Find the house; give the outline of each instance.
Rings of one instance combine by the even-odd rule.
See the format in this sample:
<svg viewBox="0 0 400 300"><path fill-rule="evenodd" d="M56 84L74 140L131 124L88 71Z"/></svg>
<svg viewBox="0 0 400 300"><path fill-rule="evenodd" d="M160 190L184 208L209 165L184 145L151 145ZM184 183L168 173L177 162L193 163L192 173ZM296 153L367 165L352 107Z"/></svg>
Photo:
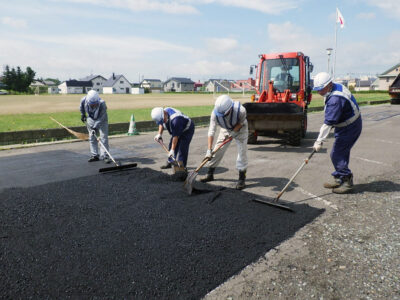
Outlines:
<svg viewBox="0 0 400 300"><path fill-rule="evenodd" d="M195 82L194 85L194 91L201 91L203 87L203 82L202 84L199 80L198 82Z"/></svg>
<svg viewBox="0 0 400 300"><path fill-rule="evenodd" d="M130 94L131 92L131 83L122 75L116 75L113 73L111 77L103 84L103 93L106 94Z"/></svg>
<svg viewBox="0 0 400 300"><path fill-rule="evenodd" d="M367 91L372 90L374 89L373 84L376 79L377 78L365 76L360 78L355 78L349 79L347 83L347 87L351 90L358 91Z"/></svg>
<svg viewBox="0 0 400 300"><path fill-rule="evenodd" d="M191 79L187 78L173 77L164 82L163 88L165 92L177 92L194 91L194 86L195 84Z"/></svg>
<svg viewBox="0 0 400 300"><path fill-rule="evenodd" d="M393 82L397 76L400 72L400 63L399 63L382 73L383 74L378 75L378 83L377 90L383 90L387 91L389 87Z"/></svg>
<svg viewBox="0 0 400 300"><path fill-rule="evenodd" d="M92 82L92 89L98 92L99 93L103 93L103 86L107 79L100 75L89 75L79 80L84 81L88 81Z"/></svg>
<svg viewBox="0 0 400 300"><path fill-rule="evenodd" d="M143 79L141 83L140 82L140 87L150 90L152 92L161 92L163 87L161 80L157 79Z"/></svg>
<svg viewBox="0 0 400 300"><path fill-rule="evenodd" d="M232 81L231 88L240 88L245 90L249 90L254 89L255 85L255 80L251 77L246 80L237 80L233 82Z"/></svg>
<svg viewBox="0 0 400 300"><path fill-rule="evenodd" d="M230 87L231 87L231 83L229 80L225 79L210 79L204 83L204 90L207 92L224 92L229 91Z"/></svg>
<svg viewBox="0 0 400 300"><path fill-rule="evenodd" d="M59 89L58 88L57 83L51 80L45 80L43 81L45 85L46 86L47 86L48 95L49 94L57 94L59 93Z"/></svg>
<svg viewBox="0 0 400 300"><path fill-rule="evenodd" d="M63 82L59 85L58 86L59 92L62 94L85 94L92 89L92 83L89 81L79 81L74 79L72 80L68 80Z"/></svg>

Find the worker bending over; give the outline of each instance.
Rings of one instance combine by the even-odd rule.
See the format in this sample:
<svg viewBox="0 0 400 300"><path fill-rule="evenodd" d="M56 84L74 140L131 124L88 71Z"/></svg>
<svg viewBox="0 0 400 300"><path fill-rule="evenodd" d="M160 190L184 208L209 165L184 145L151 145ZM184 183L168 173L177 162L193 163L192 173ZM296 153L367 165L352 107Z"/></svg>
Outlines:
<svg viewBox="0 0 400 300"><path fill-rule="evenodd" d="M207 175L200 180L203 182L208 182L214 180L214 175L215 169L221 161L229 145L222 147L212 158L213 143L217 125L221 127L215 147L216 148L225 140L227 136L232 136L236 142L238 151L236 166L239 172L239 179L235 188L240 190L245 188L245 184L246 172L248 164L247 153L248 127L246 116L246 110L239 102L235 102L227 95L221 95L216 100L214 109L211 114L208 136L208 149L205 158L211 158L208 164L209 169Z"/></svg>
<svg viewBox="0 0 400 300"><path fill-rule="evenodd" d="M98 161L101 159L103 159L105 163L110 163L111 161L106 151L100 146L100 157L99 155L98 146L98 142L94 133L100 134L100 139L103 144L109 152L108 137L108 120L107 109L105 101L100 98L98 94L95 90L90 90L86 96L81 99L80 107L81 117L81 121L86 124L88 130L91 156L88 161L91 162Z"/></svg>
<svg viewBox="0 0 400 300"><path fill-rule="evenodd" d="M353 174L349 168L350 151L362 132L362 120L359 108L355 98L347 88L340 84L332 82L332 77L327 73L323 72L316 75L314 82L314 88L320 95L325 97L325 119L320 131L319 135L313 147L314 151L319 151L333 126L335 129L335 141L330 156L335 169L332 174L333 178L324 184L325 188L333 189L333 193L348 193L352 191L353 185Z"/></svg>
<svg viewBox="0 0 400 300"><path fill-rule="evenodd" d="M171 136L168 148L169 149L167 165L171 166L171 164L175 159L178 163L180 167L182 165L184 174L180 178L185 181L187 174L186 168L188 157L190 143L194 134L195 128L194 122L188 117L176 109L169 107L164 109L161 107L157 107L152 109L151 115L152 119L158 124L159 128L158 133L154 138L155 141L162 141L162 135L165 128Z"/></svg>

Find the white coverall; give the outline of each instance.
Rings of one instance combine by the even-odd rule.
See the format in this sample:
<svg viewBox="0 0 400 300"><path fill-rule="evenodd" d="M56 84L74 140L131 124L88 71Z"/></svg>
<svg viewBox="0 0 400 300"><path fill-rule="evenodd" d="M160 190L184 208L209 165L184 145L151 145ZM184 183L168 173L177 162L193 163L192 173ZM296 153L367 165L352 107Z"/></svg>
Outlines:
<svg viewBox="0 0 400 300"><path fill-rule="evenodd" d="M248 125L246 117L246 109L240 104L239 123L243 125L238 132L221 127L214 149L215 149L225 140L225 136L229 135L233 136L237 146L238 152L236 163L236 167L239 171L243 171L247 170L248 163L247 152L248 130ZM217 167L221 161L230 143L228 143L222 147L208 163L208 167L213 168ZM208 136L214 136L215 134L217 123L219 126L214 110L211 115ZM231 119L231 115L234 111L233 108L227 116L223 116L227 123Z"/></svg>

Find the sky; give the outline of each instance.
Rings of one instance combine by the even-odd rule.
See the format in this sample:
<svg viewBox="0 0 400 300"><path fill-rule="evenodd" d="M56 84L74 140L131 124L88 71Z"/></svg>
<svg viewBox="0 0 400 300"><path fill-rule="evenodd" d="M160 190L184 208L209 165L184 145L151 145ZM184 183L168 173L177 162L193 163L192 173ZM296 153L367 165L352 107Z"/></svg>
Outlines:
<svg viewBox="0 0 400 300"><path fill-rule="evenodd" d="M221 78L235 80L248 78L250 65L258 64L258 55L263 53L292 52L300 51L309 57L314 66L314 76L319 72L328 70L327 48L335 48L328 63L331 68L335 66L335 77L368 75L375 76L400 63L400 0L345 0L341 1L309 0L85 0L0 0L0 66L20 67L24 70L28 65L35 71L37 78L56 78L60 80L77 79L93 74L109 78L113 73L122 74L132 83L138 82L144 78L165 80L171 77L186 77L196 81L204 81L211 78ZM346 23L342 29L336 22L336 7L340 11Z"/></svg>

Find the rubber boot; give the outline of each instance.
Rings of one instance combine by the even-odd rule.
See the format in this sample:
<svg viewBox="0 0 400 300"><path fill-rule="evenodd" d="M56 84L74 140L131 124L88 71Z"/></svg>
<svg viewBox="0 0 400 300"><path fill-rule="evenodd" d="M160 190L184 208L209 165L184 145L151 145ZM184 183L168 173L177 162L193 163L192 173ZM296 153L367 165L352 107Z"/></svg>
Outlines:
<svg viewBox="0 0 400 300"><path fill-rule="evenodd" d="M239 171L239 179L236 185L236 189L239 190L241 190L245 188L246 171L245 170L243 171Z"/></svg>
<svg viewBox="0 0 400 300"><path fill-rule="evenodd" d="M209 168L207 173L208 174L199 180L202 182L209 182L214 180L214 175L213 177L215 170L215 168Z"/></svg>
<svg viewBox="0 0 400 300"><path fill-rule="evenodd" d="M167 161L167 162L159 168L164 169L169 169L173 166L172 165L171 163Z"/></svg>
<svg viewBox="0 0 400 300"><path fill-rule="evenodd" d="M332 189L335 188L339 187L342 183L342 179L337 177L332 177L331 179L323 184L324 188Z"/></svg>
<svg viewBox="0 0 400 300"><path fill-rule="evenodd" d="M348 176L342 178L343 183L338 187L333 189L332 192L335 193L340 194L344 194L352 192L353 188L353 176L352 174Z"/></svg>

